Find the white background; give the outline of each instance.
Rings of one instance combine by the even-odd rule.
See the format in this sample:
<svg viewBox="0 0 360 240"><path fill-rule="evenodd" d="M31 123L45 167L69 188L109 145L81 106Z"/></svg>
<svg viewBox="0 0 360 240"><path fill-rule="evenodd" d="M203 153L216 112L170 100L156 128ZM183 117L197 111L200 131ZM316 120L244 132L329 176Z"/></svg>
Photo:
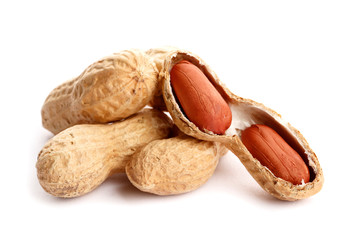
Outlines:
<svg viewBox="0 0 360 240"><path fill-rule="evenodd" d="M134 1L55 1L0 1L0 14L1 138L0 182L1 186L0 214L1 224L0 239L7 239L188 239L279 239L326 239L330 238L359 239L359 193L360 147L359 115L360 45L360 6L359 1L187 1ZM235 94L258 101L282 114L284 118L301 131L317 154L324 172L325 182L322 191L309 199L293 202L280 201L270 196L259 187L235 156L229 153L221 161L214 175L204 186L190 193L176 196L161 197L140 192L129 183L125 175L114 176L90 194L74 199L58 199L44 192L37 181L35 165L38 152L52 135L41 126L40 110L47 95L54 87L79 74L91 63L114 52L130 48L146 49L166 45L172 45L192 51L204 59Z"/></svg>

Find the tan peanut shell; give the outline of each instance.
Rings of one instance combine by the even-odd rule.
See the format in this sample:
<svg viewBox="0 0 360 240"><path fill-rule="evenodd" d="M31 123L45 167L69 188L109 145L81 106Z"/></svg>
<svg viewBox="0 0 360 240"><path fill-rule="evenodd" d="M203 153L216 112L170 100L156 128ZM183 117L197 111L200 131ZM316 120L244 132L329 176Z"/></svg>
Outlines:
<svg viewBox="0 0 360 240"><path fill-rule="evenodd" d="M94 63L87 68L77 77L60 85L51 92L44 102L41 113L43 126L50 131L55 134L67 128L77 124L90 123L105 123L119 120L127 117L139 111L153 99L155 94L159 94L158 71L154 63L146 54L139 50L134 49L119 52Z"/></svg>
<svg viewBox="0 0 360 240"><path fill-rule="evenodd" d="M168 110L173 119L174 123L186 134L202 140L221 142L233 152L241 161L248 171L263 189L278 199L292 201L309 197L319 192L323 184L323 173L317 157L301 133L284 120L279 114L262 104L249 99L241 98L230 92L206 63L199 57L187 51L181 50L174 51L170 50L168 55L163 59L163 63L160 75L163 87L163 97ZM173 93L170 82L170 72L173 66L182 60L189 61L200 68L230 106L233 118L231 126L224 135L217 135L211 132L203 132L184 115ZM268 126L275 130L304 160L310 171L310 182L300 185L296 185L277 177L252 156L243 144L241 140L241 131L253 124L263 124Z"/></svg>
<svg viewBox="0 0 360 240"><path fill-rule="evenodd" d="M162 71L164 59L172 52L175 52L180 50L179 48L172 46L164 46L166 47L152 48L150 49L145 52L152 60L154 62L159 73L160 73L161 69Z"/></svg>
<svg viewBox="0 0 360 240"><path fill-rule="evenodd" d="M128 177L132 184L142 191L160 195L169 195L185 193L198 188L204 184L212 175L218 163L219 158L226 153L227 149L223 145L219 143L200 140L184 135L171 138L153 141L136 153L128 163L126 167L126 172Z"/></svg>
<svg viewBox="0 0 360 240"><path fill-rule="evenodd" d="M153 140L161 139L169 137L173 124L171 120L163 113L157 110L146 109L124 120L110 124L86 124L73 126L61 132L48 141L39 154L36 166L38 179L45 191L55 196L67 198L80 196L93 190L111 175L115 173L124 172L126 164L134 153L134 152Z"/></svg>
<svg viewBox="0 0 360 240"><path fill-rule="evenodd" d="M171 46L167 46L169 47L164 47L154 48L150 49L145 52L149 57L155 64L158 71L159 72L161 71L163 62L166 56L172 51L180 50L179 49L179 48ZM149 106L153 107L162 111L167 111L167 109L165 103L163 99L162 90L161 86L158 87L159 90L155 95L153 99L149 102Z"/></svg>

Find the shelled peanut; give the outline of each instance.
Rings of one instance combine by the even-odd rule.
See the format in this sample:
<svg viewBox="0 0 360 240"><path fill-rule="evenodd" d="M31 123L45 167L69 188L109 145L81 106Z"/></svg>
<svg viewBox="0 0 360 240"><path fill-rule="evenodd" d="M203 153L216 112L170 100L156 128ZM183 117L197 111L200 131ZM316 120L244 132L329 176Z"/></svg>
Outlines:
<svg viewBox="0 0 360 240"><path fill-rule="evenodd" d="M275 176L295 184L300 184L309 182L310 178L310 174L309 170L301 156L285 142L283 138L272 129L265 125L256 124L242 131L241 140L253 157L260 161L260 163L269 169Z"/></svg>
<svg viewBox="0 0 360 240"><path fill-rule="evenodd" d="M172 87L183 110L187 117L197 126L203 131L209 131L218 134L224 134L226 130L230 127L232 116L230 108L220 94L209 81L200 69L188 61L183 60L173 66L170 73L171 83Z"/></svg>
<svg viewBox="0 0 360 240"><path fill-rule="evenodd" d="M284 120L276 112L253 100L241 98L230 92L206 63L197 56L184 50L170 50L168 55L162 59L163 63L160 73L163 89L163 95L166 106L175 123L182 132L199 139L223 143L228 148L238 157L250 173L263 189L279 199L291 201L306 198L317 193L323 185L323 174L318 159L301 133Z"/></svg>

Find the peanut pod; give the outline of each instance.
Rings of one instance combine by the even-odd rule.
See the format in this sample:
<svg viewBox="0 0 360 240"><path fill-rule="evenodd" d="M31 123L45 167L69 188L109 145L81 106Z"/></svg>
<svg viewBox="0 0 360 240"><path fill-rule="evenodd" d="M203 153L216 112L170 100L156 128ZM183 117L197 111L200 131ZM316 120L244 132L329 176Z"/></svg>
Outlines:
<svg viewBox="0 0 360 240"><path fill-rule="evenodd" d="M282 118L278 113L262 104L249 99L242 98L232 93L219 79L209 66L199 57L185 50L171 50L168 55L164 55L163 62L160 74L160 80L163 87L163 97L167 108L175 124L186 134L202 140L213 141L222 143L237 156L252 176L259 184L263 189L278 199L292 201L309 197L319 192L323 184L323 173L317 157L301 133ZM201 129L187 117L178 101L171 83L171 71L174 65L184 60L186 60L199 68L207 78L211 84L220 94L230 107L232 116L232 121L231 125L224 134L216 134L211 131ZM241 140L241 135L243 131L254 124L261 124L269 127L276 131L287 144L299 154L309 170L309 182L300 184L294 184L277 176L272 172L250 153ZM207 95L201 89L197 89L200 99L205 99L203 95ZM210 100L201 104L213 104ZM290 167L291 163L285 163L286 167ZM207 117L202 121L209 121ZM199 104L194 101L193 104Z"/></svg>
<svg viewBox="0 0 360 240"><path fill-rule="evenodd" d="M132 184L142 191L160 195L169 195L185 193L196 189L203 185L212 175L218 163L219 158L228 151L222 144L214 142L203 141L184 135L179 136L167 139L156 140L150 143L133 155L132 159L128 163L126 167L126 172L128 177Z"/></svg>
<svg viewBox="0 0 360 240"><path fill-rule="evenodd" d="M152 141L169 137L173 125L171 120L162 112L155 110L146 109L124 120L110 124L86 124L73 126L61 132L48 141L39 154L36 165L38 178L41 185L45 191L55 196L67 198L80 196L93 190L114 173L125 172L125 168L126 164L134 153L145 145Z"/></svg>
<svg viewBox="0 0 360 240"><path fill-rule="evenodd" d="M155 95L159 95L158 71L154 63L146 54L139 50L125 50L102 59L94 63L87 68L77 77L56 87L48 96L43 105L41 113L43 126L50 131L55 134L67 128L77 124L90 123L105 123L119 120L127 117L139 111L153 99Z"/></svg>

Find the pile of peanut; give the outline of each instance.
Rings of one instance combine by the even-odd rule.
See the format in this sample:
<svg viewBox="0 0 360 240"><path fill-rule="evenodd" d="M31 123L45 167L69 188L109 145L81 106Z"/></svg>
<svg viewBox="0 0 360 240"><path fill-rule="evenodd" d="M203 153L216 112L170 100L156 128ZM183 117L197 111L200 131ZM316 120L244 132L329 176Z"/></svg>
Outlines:
<svg viewBox="0 0 360 240"><path fill-rule="evenodd" d="M39 154L36 166L38 179L44 190L54 196L68 198L81 196L95 189L110 176L117 173L125 173L132 184L141 191L162 195L181 194L197 189L213 175L219 160L229 149L238 157L250 173L265 191L282 200L295 200L308 197L318 192L321 188L323 180L322 171L317 159L300 132L284 122L277 113L256 102L238 97L230 92L218 79L215 73L198 57L186 51L175 48L160 48L143 51L134 49L122 51L100 60L89 66L77 77L64 83L53 90L46 99L42 108L42 122L44 127L56 135L47 142Z"/></svg>

